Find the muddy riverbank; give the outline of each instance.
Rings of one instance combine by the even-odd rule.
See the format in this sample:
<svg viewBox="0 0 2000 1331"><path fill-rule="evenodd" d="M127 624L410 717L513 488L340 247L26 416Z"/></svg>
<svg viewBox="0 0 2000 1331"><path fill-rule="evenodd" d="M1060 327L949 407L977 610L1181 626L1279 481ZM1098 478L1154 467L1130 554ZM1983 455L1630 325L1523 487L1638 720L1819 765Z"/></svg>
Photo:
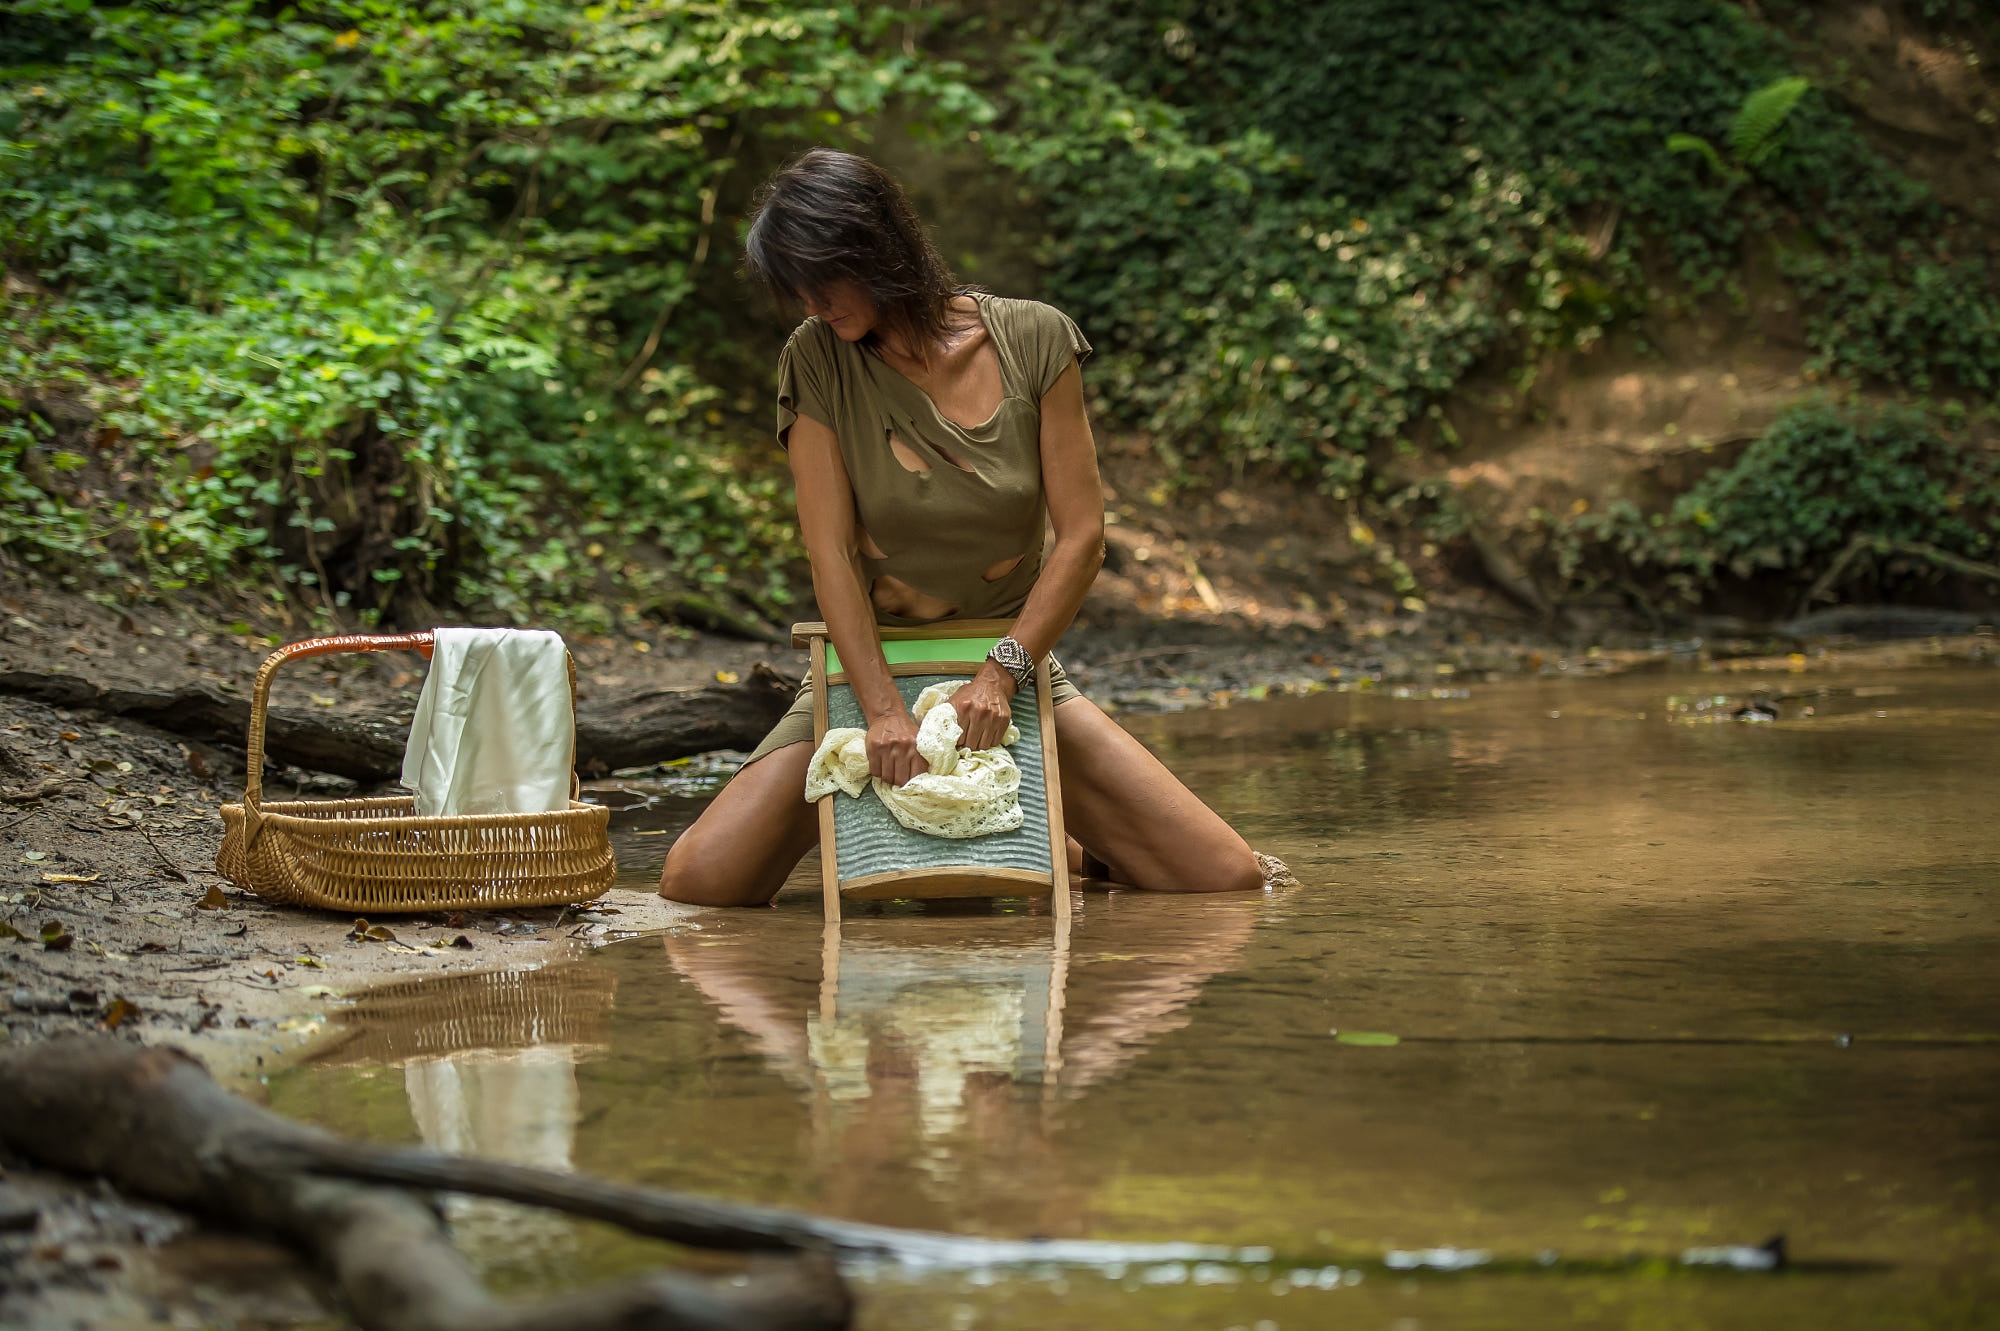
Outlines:
<svg viewBox="0 0 2000 1331"><path fill-rule="evenodd" d="M155 686L185 684L244 694L272 638L151 607L117 610L16 585L0 591L0 897L8 934L0 939L0 1033L29 1040L80 1027L101 1027L197 1050L225 1079L244 1086L309 1042L317 1028L312 1003L388 979L534 965L611 938L662 929L681 911L627 878L590 908L384 919L394 939L356 937L353 918L272 906L229 885L214 868L224 802L242 798L242 745L188 739L158 725L85 707L62 707L6 691L5 682L30 669L117 681L144 674ZM1806 678L1853 669L1992 658L2000 643L1989 631L1865 642L1852 635L1575 643L1423 631L1370 635L1131 621L1080 625L1062 647L1073 677L1110 710L1129 714L1225 707L1275 696L1378 690L1426 697L1505 678L1587 676L1676 667ZM703 637L574 643L582 699L637 687L684 687L746 674L762 663L799 673L799 654L764 644ZM279 677L273 703L406 725L423 664L413 655L331 657L298 664ZM267 770L271 798L343 797L369 789L349 778L292 767ZM628 781L610 776L587 787L587 799L629 804ZM688 787L699 794L729 770L727 753L698 766L712 778ZM1894 616L1831 621L1828 627L1895 628ZM633 782L688 770L671 764L626 772ZM1904 628L1939 626L1905 615Z"/></svg>

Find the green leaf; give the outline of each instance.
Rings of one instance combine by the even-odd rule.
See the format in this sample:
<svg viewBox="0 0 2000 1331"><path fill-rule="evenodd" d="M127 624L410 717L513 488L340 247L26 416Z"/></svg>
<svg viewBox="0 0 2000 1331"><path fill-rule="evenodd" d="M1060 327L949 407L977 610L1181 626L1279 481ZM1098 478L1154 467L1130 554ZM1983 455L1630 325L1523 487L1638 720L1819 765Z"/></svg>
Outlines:
<svg viewBox="0 0 2000 1331"><path fill-rule="evenodd" d="M1737 159L1747 166L1754 167L1767 160L1777 146L1777 137L1786 119L1811 84L1805 77L1793 76L1775 80L1747 96L1732 121L1730 133L1732 149Z"/></svg>
<svg viewBox="0 0 2000 1331"><path fill-rule="evenodd" d="M1389 1033L1365 1031L1338 1031L1335 1036L1336 1042L1345 1045L1365 1047L1388 1047L1397 1045L1401 1042L1397 1035Z"/></svg>
<svg viewBox="0 0 2000 1331"><path fill-rule="evenodd" d="M1699 153L1719 175L1727 176L1733 173L1712 144L1702 137L1684 133L1675 133L1666 136L1665 145L1669 151L1677 153Z"/></svg>

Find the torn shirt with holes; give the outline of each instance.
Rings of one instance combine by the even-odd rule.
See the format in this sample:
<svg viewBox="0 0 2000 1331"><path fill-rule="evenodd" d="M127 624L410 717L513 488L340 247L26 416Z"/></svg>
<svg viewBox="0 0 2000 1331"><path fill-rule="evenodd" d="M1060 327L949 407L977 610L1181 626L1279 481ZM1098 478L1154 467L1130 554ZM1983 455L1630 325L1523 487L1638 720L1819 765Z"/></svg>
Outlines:
<svg viewBox="0 0 2000 1331"><path fill-rule="evenodd" d="M1040 456L1041 401L1067 369L1090 354L1090 344L1065 314L1041 303L980 294L973 297L999 367L1000 401L986 420L968 425L948 419L924 390L864 345L845 342L818 319L807 319L793 334L778 363L777 438L783 444L793 423L803 414L835 433L854 498L857 522L880 550L859 555L866 584L908 588L908 605L937 603L958 619L1011 618L1019 613L1040 571L1047 524ZM877 601L875 618L884 625L932 623L938 617L901 614ZM926 467L918 470L897 457L892 438Z"/></svg>

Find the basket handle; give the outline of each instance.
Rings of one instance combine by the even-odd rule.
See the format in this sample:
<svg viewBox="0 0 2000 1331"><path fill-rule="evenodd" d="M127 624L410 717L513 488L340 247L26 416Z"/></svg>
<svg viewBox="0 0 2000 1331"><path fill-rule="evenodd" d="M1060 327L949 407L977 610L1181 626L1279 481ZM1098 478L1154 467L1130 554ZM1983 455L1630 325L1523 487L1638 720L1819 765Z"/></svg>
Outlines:
<svg viewBox="0 0 2000 1331"><path fill-rule="evenodd" d="M430 658L435 644L433 631L394 635L351 634L304 640L284 646L268 656L259 669L254 684L247 747L246 789L243 803L246 847L255 844L262 831L260 808L268 701L272 678L280 666L293 659L337 653L409 650ZM573 654L564 652L572 707L576 698L576 668ZM569 798L573 801L580 796L580 777L572 769Z"/></svg>
<svg viewBox="0 0 2000 1331"><path fill-rule="evenodd" d="M246 846L255 844L262 831L260 811L268 702L272 679L280 666L294 659L337 653L413 650L428 658L432 651L435 636L429 631L396 635L351 634L304 640L287 645L270 654L260 667L254 683L247 746L247 763L244 808Z"/></svg>

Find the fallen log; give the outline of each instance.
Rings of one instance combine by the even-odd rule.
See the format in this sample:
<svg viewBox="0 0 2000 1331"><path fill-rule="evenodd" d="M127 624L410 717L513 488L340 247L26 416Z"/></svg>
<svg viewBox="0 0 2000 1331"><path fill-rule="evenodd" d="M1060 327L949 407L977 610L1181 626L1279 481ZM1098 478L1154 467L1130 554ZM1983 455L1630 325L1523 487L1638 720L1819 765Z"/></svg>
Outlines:
<svg viewBox="0 0 2000 1331"><path fill-rule="evenodd" d="M0 1050L0 1141L38 1164L72 1173L99 1176L128 1191L197 1213L225 1226L272 1235L321 1261L355 1322L367 1331L714 1331L730 1328L800 1331L845 1327L851 1319L851 1296L826 1253L808 1251L756 1258L747 1277L701 1277L663 1271L534 1303L501 1302L490 1295L451 1243L438 1215L420 1194L399 1188L314 1177L281 1164L286 1152L329 1159L357 1147L249 1104L218 1086L196 1060L173 1050L141 1047L105 1036L73 1036L38 1045ZM684 1228L684 1242L701 1243L699 1228Z"/></svg>
<svg viewBox="0 0 2000 1331"><path fill-rule="evenodd" d="M791 705L800 683L759 661L741 682L680 689L656 689L617 697L593 698L577 704L577 767L586 776L601 776L618 769L642 766L717 749L752 749Z"/></svg>
<svg viewBox="0 0 2000 1331"><path fill-rule="evenodd" d="M760 661L742 682L587 699L577 705L577 764L586 777L723 748L749 749L761 739L791 702L798 684ZM0 673L0 690L58 706L87 709L138 720L186 739L242 747L250 720L250 701L203 682L172 687L100 683L74 673L17 668ZM274 762L369 782L391 780L400 774L409 724L388 714L316 713L273 706L267 712L266 752Z"/></svg>
<svg viewBox="0 0 2000 1331"><path fill-rule="evenodd" d="M895 1250L897 1232L782 1209L716 1201L656 1188L628 1186L583 1176L415 1148L388 1148L345 1142L289 1140L245 1143L231 1149L232 1158L255 1167L478 1195L548 1208L616 1224L635 1233L694 1246L746 1252L782 1252L829 1247L860 1255L879 1256Z"/></svg>
<svg viewBox="0 0 2000 1331"><path fill-rule="evenodd" d="M0 674L0 691L27 697L55 706L91 710L140 721L185 739L243 747L250 719L250 702L208 683L185 683L174 686L100 682L78 674L16 667ZM399 773L408 729L383 715L309 715L299 710L270 708L266 750L277 762L365 781L383 780Z"/></svg>
<svg viewBox="0 0 2000 1331"><path fill-rule="evenodd" d="M751 1252L824 1249L850 1259L893 1262L920 1270L982 1269L1055 1263L1097 1266L1143 1262L1270 1260L1270 1249L1243 1250L1221 1245L1179 1242L1143 1243L1081 1239L1007 1239L903 1229L770 1207L700 1198L648 1186L621 1184L580 1175L432 1151L357 1143L296 1142L247 1144L240 1149L246 1162L320 1175L457 1192L549 1208L614 1224L638 1234L701 1246Z"/></svg>

